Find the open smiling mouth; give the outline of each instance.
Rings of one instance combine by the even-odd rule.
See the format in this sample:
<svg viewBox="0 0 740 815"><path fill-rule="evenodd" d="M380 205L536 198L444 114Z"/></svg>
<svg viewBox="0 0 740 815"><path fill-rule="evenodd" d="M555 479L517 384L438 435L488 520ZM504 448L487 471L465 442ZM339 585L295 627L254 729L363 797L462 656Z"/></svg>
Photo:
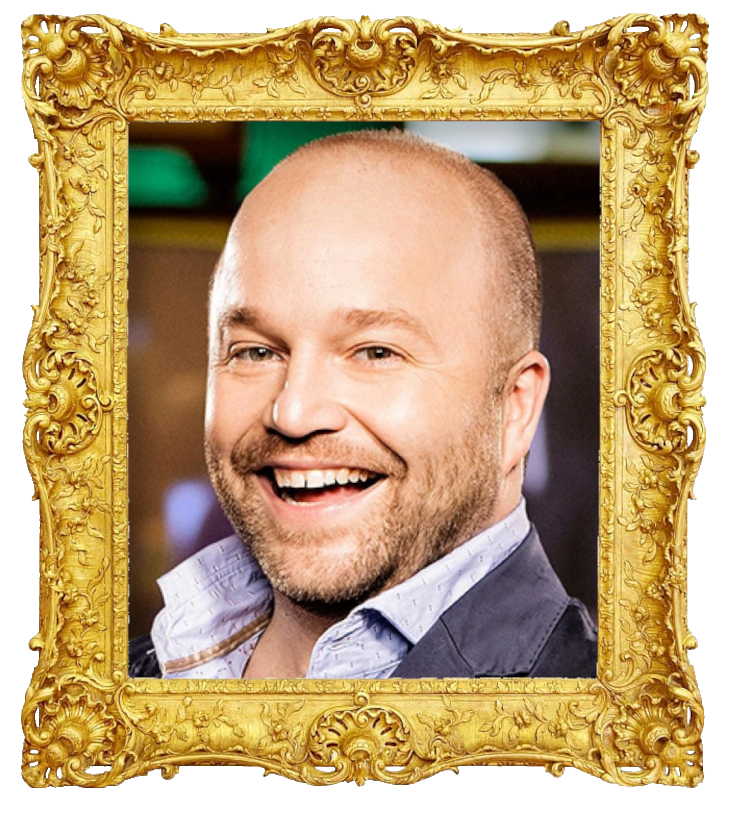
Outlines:
<svg viewBox="0 0 740 815"><path fill-rule="evenodd" d="M356 497L382 480L385 476L371 471L355 468L347 468L303 470L275 468L270 467L259 471L259 475L269 478L274 492L281 500L294 505L311 503L336 502Z"/></svg>

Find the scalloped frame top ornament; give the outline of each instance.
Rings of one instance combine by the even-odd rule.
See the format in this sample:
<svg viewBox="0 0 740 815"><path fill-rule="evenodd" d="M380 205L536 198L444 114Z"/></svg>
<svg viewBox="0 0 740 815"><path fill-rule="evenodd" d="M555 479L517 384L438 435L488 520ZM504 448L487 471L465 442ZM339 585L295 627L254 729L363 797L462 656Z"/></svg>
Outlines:
<svg viewBox="0 0 740 815"><path fill-rule="evenodd" d="M696 646L686 623L686 506L704 447L701 386L705 360L687 291L687 171L699 158L689 145L706 98L707 23L696 15L658 17L634 14L572 33L564 21L542 35L468 35L413 18L354 21L323 17L259 35L181 35L165 24L157 35L105 17L30 16L22 25L24 97L39 149L30 161L40 174L40 293L24 358L28 411L24 445L40 508L40 629L30 644L40 655L24 704L23 776L30 785L105 786L157 768L170 778L183 763L255 765L313 785L373 779L405 784L463 764L533 764L558 774L570 766L620 784L697 784L701 779L702 705L686 650ZM127 124L132 121L220 120L595 119L601 124L601 341L598 680L455 679L359 681L131 681L127 675Z"/></svg>

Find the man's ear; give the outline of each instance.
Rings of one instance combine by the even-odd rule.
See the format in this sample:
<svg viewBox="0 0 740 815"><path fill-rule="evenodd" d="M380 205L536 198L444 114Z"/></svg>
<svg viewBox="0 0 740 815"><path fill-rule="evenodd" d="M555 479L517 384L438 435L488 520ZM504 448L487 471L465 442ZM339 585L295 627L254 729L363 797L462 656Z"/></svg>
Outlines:
<svg viewBox="0 0 740 815"><path fill-rule="evenodd" d="M523 459L529 450L540 418L550 383L550 368L547 360L539 351L532 350L523 356L509 371L503 396L502 425L502 473L505 478Z"/></svg>

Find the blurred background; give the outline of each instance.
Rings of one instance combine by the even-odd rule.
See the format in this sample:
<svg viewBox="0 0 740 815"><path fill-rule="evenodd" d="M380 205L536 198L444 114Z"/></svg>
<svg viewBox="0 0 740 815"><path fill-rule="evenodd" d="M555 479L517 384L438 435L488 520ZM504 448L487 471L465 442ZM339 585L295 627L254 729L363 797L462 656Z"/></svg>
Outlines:
<svg viewBox="0 0 740 815"><path fill-rule="evenodd" d="M330 133L357 127L357 123L294 122L130 124L129 188L129 404L130 636L146 633L162 603L155 579L202 547L232 532L211 490L205 468L202 445L206 367L207 283L240 200L281 160L301 144ZM530 219L543 270L545 308L541 349L551 362L553 379L545 414L528 461L525 490L530 516L566 589L583 600L596 618L597 580L599 399L599 126L597 122L526 122L419 122L365 126L402 127L458 150L496 173L516 195Z"/></svg>

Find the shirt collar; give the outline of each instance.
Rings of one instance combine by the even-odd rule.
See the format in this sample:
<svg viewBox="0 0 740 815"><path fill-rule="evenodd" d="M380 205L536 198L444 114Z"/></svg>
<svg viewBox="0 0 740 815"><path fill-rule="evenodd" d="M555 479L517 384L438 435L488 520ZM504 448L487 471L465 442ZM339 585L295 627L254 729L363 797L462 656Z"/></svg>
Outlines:
<svg viewBox="0 0 740 815"><path fill-rule="evenodd" d="M151 634L159 662L166 674L180 673L199 666L235 649L266 626L272 610L272 588L260 568L240 538L235 535L206 547L157 580L166 605L155 619Z"/></svg>
<svg viewBox="0 0 740 815"><path fill-rule="evenodd" d="M354 609L349 616L361 613L366 609L375 609L412 644L416 644L447 609L487 574L507 558L529 533L530 525L523 497L514 511L499 522L475 536L440 559L432 563L402 583L365 601Z"/></svg>

